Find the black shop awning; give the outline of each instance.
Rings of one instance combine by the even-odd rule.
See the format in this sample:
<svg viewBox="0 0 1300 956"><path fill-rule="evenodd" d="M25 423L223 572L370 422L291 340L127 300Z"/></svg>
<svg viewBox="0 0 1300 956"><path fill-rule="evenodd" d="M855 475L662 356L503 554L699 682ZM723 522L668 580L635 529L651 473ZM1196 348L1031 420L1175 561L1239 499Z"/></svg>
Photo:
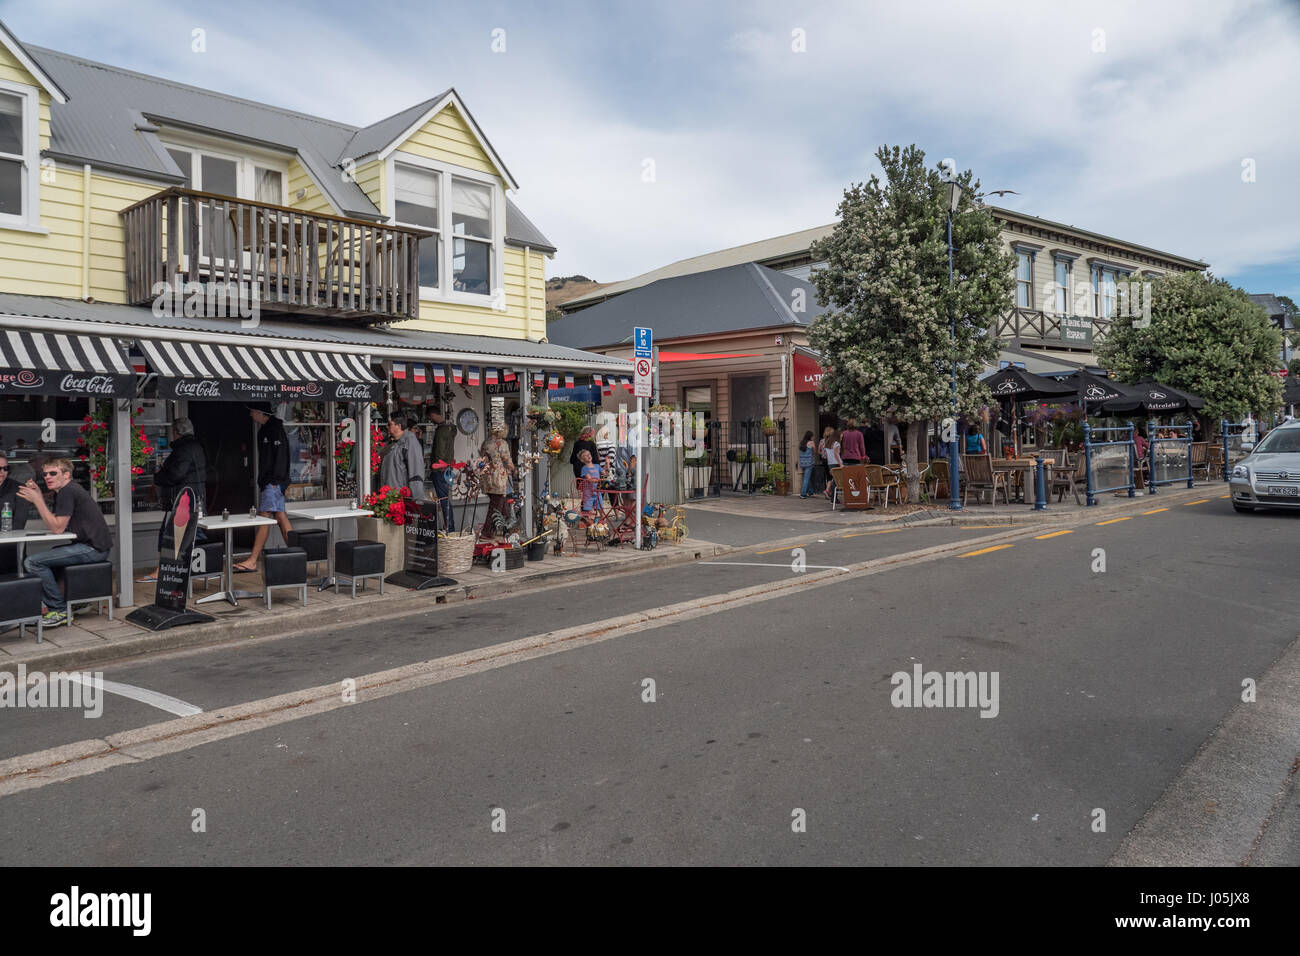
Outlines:
<svg viewBox="0 0 1300 956"><path fill-rule="evenodd" d="M0 396L40 395L109 397L135 395L135 379L123 349L113 339L94 335L0 330Z"/></svg>
<svg viewBox="0 0 1300 956"><path fill-rule="evenodd" d="M303 349L273 348L252 340L225 344L193 343L180 341L141 339L138 344L158 377L160 397L195 400L288 402L295 401L375 401L383 395L383 382L372 373L366 359L359 355Z"/></svg>

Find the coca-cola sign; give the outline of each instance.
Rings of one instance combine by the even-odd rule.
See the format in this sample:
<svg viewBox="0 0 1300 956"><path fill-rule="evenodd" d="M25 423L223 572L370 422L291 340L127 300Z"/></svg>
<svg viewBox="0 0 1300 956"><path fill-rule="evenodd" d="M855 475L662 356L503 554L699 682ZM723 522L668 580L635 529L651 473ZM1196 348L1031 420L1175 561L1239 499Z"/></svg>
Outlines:
<svg viewBox="0 0 1300 956"><path fill-rule="evenodd" d="M70 374L64 376L61 382L61 389L66 392L76 392L100 395L111 395L114 391L114 384L112 378L106 375L96 375L85 377L80 377Z"/></svg>
<svg viewBox="0 0 1300 956"><path fill-rule="evenodd" d="M82 372L41 371L30 369L10 369L0 368L0 395L9 394L68 395L83 396L125 396L133 393L133 378L128 375L99 374Z"/></svg>
<svg viewBox="0 0 1300 956"><path fill-rule="evenodd" d="M378 383L324 383L314 380L303 382L281 382L239 379L197 379L163 378L159 385L159 397L214 401L260 401L283 402L331 400L346 401L365 401L374 399L382 386Z"/></svg>
<svg viewBox="0 0 1300 956"><path fill-rule="evenodd" d="M217 399L221 398L221 383L216 380L205 379L194 381L176 381L174 390L177 397L192 398L204 398Z"/></svg>
<svg viewBox="0 0 1300 956"><path fill-rule="evenodd" d="M373 386L368 383L338 383L334 390L334 398L338 400L358 400L362 401L370 399Z"/></svg>

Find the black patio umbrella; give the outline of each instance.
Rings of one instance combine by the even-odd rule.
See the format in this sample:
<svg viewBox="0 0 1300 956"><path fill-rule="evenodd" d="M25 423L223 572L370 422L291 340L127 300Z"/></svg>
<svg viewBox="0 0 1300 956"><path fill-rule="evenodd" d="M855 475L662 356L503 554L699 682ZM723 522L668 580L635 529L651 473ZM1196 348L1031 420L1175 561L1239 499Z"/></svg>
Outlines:
<svg viewBox="0 0 1300 956"><path fill-rule="evenodd" d="M996 398L1013 400L1017 402L1050 399L1063 399L1075 392L1074 387L1051 378L1035 374L1014 366L1011 366L1000 370L984 380Z"/></svg>
<svg viewBox="0 0 1300 956"><path fill-rule="evenodd" d="M1204 407L1205 401L1200 397L1154 381L1146 381L1133 386L1126 386L1131 394L1105 402L1102 407L1103 413L1119 413L1140 410L1148 414L1166 414L1172 412L1195 410Z"/></svg>
<svg viewBox="0 0 1300 956"><path fill-rule="evenodd" d="M1069 386L1070 390L1076 394L1081 405L1086 409L1088 405L1096 406L1103 403L1126 397L1135 397L1128 386L1098 376L1084 370L1080 370L1061 377L1060 381Z"/></svg>

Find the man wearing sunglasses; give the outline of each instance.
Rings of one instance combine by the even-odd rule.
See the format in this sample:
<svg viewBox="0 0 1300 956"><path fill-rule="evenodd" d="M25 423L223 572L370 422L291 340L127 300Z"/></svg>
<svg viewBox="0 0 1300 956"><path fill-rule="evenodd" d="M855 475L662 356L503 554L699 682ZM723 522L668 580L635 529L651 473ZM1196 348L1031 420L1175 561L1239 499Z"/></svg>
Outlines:
<svg viewBox="0 0 1300 956"><path fill-rule="evenodd" d="M23 565L27 571L38 576L42 582L44 603L47 609L42 622L47 627L67 623L66 603L54 575L55 568L108 560L112 542L110 531L100 510L86 490L72 481L72 465L66 458L50 457L43 461L41 471L47 489L55 493L55 507L51 511L40 488L31 479L19 489L18 495L31 504L52 533L71 533L76 536L73 542L26 558Z"/></svg>

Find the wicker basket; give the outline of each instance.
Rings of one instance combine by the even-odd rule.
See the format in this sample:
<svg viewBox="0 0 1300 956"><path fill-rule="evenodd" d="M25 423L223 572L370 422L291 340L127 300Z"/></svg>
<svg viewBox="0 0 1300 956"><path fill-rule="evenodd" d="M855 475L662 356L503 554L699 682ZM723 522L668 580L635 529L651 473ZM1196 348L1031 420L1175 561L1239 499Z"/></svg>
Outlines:
<svg viewBox="0 0 1300 956"><path fill-rule="evenodd" d="M439 573L450 574L467 572L472 567L476 537L473 532L466 532L440 535L438 544L439 550Z"/></svg>

